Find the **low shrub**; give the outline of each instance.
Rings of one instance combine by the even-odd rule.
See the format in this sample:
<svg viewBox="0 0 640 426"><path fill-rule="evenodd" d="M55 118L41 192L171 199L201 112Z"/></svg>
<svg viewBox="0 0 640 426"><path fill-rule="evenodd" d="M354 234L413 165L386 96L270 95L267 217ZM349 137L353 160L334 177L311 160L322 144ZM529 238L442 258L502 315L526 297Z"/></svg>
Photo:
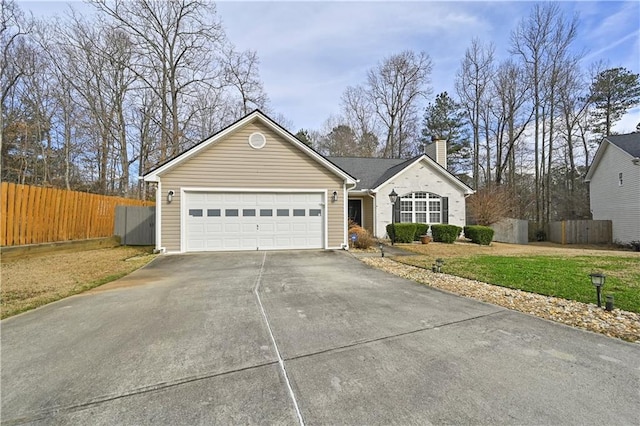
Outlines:
<svg viewBox="0 0 640 426"><path fill-rule="evenodd" d="M398 243L409 243L413 242L417 227L415 223L397 223L395 224L388 224L386 228L387 229L387 233L390 239Z"/></svg>
<svg viewBox="0 0 640 426"><path fill-rule="evenodd" d="M457 239L461 232L462 228L454 225L442 224L431 224L431 229L433 241L437 242L452 243Z"/></svg>
<svg viewBox="0 0 640 426"><path fill-rule="evenodd" d="M414 237L414 241L420 241L420 237L427 234L429 229L429 225L427 224L420 223L416 223L416 231Z"/></svg>
<svg viewBox="0 0 640 426"><path fill-rule="evenodd" d="M350 246L355 248L362 249L367 249L373 246L376 242L369 232L365 229L354 223L350 221L348 230L349 240ZM351 235L356 234L356 240L354 241L351 240Z"/></svg>
<svg viewBox="0 0 640 426"><path fill-rule="evenodd" d="M494 235L494 231L492 228L485 226L476 225L472 226L468 226L464 227L464 231L465 237L469 239L474 243L482 245L489 245L492 241Z"/></svg>

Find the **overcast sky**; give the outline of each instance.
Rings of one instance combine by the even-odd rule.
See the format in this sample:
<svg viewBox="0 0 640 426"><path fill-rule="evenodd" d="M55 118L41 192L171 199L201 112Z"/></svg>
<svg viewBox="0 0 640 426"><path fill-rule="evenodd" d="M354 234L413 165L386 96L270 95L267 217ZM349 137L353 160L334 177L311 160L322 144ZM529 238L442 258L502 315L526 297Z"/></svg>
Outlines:
<svg viewBox="0 0 640 426"><path fill-rule="evenodd" d="M510 34L522 17L528 16L534 2L425 2L254 2L224 1L216 4L229 39L239 48L257 50L261 62L260 71L272 108L293 122L293 131L303 128L318 130L329 115L338 113L341 93L349 85L357 85L365 80L367 70L389 55L408 49L429 53L434 65L432 76L433 96L443 91L453 93L455 75L465 51L474 37L495 44L498 60L508 56ZM578 12L580 24L575 50L586 51L584 63L589 64L598 60L606 60L610 67L622 66L636 73L640 73L640 1L625 2L609 1L592 2L580 1L563 1L558 4L568 17ZM20 6L38 15L54 13L66 9L64 2L23 2ZM640 108L634 108L615 129L621 132L631 132L640 120ZM75 2L74 7L81 9L83 4Z"/></svg>

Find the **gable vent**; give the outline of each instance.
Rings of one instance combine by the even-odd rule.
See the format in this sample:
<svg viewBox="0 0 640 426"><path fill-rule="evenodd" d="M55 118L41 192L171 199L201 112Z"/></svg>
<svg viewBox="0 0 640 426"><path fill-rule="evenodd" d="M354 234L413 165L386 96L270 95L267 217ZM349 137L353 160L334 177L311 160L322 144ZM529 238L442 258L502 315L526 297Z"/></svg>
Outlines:
<svg viewBox="0 0 640 426"><path fill-rule="evenodd" d="M257 132L250 134L248 142L250 146L255 149L259 149L263 148L266 144L266 137L261 133Z"/></svg>

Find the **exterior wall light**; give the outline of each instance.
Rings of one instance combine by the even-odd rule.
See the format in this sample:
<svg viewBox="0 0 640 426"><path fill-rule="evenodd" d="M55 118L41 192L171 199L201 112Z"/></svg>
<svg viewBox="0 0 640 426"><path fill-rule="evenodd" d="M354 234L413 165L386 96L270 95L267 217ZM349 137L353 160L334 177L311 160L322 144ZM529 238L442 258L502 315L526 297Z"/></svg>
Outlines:
<svg viewBox="0 0 640 426"><path fill-rule="evenodd" d="M333 191L331 201L333 202L337 202L338 200L338 195L337 191Z"/></svg>
<svg viewBox="0 0 640 426"><path fill-rule="evenodd" d="M591 273L590 276L592 284L596 287L597 295L597 306L601 308L601 290L605 283L606 277L607 276L601 273Z"/></svg>
<svg viewBox="0 0 640 426"><path fill-rule="evenodd" d="M392 205L392 229L391 242L393 246L395 242L395 202L396 204L398 198L398 194L395 191L395 189L392 189L392 192L389 194L389 198Z"/></svg>
<svg viewBox="0 0 640 426"><path fill-rule="evenodd" d="M173 201L173 197L175 193L174 192L173 190L169 190L167 194L167 203L169 204Z"/></svg>

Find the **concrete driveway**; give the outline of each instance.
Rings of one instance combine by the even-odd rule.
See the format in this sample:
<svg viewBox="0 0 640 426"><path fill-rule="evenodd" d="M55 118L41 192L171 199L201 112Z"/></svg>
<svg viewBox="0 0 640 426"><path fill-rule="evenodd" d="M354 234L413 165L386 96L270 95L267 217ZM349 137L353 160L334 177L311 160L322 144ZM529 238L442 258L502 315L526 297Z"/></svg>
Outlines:
<svg viewBox="0 0 640 426"><path fill-rule="evenodd" d="M371 269L344 252L309 251L305 252L251 252L161 256L149 266L117 282L114 289L73 297L1 322L1 417L3 424L300 424L526 424L640 424L640 346L571 328L429 288Z"/></svg>

